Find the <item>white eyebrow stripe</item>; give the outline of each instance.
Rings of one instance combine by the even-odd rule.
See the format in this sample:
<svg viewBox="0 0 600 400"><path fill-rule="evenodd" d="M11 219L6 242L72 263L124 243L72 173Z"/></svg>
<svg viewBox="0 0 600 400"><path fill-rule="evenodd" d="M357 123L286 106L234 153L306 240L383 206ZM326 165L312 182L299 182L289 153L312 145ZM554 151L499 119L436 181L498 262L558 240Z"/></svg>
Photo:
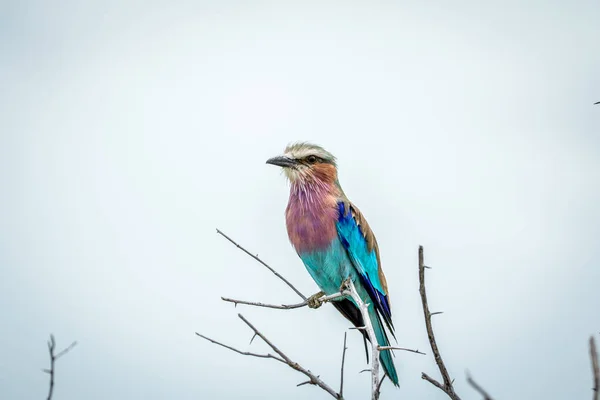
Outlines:
<svg viewBox="0 0 600 400"><path fill-rule="evenodd" d="M308 148L302 148L300 149L294 149L286 151L284 154L287 157L297 159L303 159L311 155L314 155L321 158L325 159L329 156L322 151L318 149Z"/></svg>

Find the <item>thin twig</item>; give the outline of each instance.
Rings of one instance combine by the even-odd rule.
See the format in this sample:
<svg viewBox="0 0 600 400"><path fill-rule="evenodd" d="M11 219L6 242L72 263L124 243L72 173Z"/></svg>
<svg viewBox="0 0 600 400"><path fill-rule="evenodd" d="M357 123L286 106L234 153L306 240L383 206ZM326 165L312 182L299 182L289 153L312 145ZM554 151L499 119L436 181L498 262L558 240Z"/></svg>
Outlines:
<svg viewBox="0 0 600 400"><path fill-rule="evenodd" d="M256 337L256 334L254 334L251 339L249 343L250 346Z"/></svg>
<svg viewBox="0 0 600 400"><path fill-rule="evenodd" d="M238 248L270 270L271 272L288 285L296 294L306 301L308 299L297 289L286 279L271 267L259 258L258 256L251 253L228 236L218 229L216 229L217 233L224 237Z"/></svg>
<svg viewBox="0 0 600 400"><path fill-rule="evenodd" d="M378 346L378 350L380 351L387 350L394 350L405 351L414 353L422 355L426 355L425 353L421 352L417 349L416 350L407 348L392 346Z"/></svg>
<svg viewBox="0 0 600 400"><path fill-rule="evenodd" d="M343 297L351 297L361 313L365 326L351 329L358 329L363 331L369 339L372 347L372 360L370 369L372 376L372 400L378 400L383 379L379 378L379 355L380 351L384 351L401 350L413 352L419 354L425 354L417 350L389 346L379 347L368 311L369 304L365 303L360 297L352 281L349 278L340 292L327 296L323 296L318 299L317 303L325 303ZM251 306L286 310L300 308L309 305L309 300L313 300L314 296L308 299L300 292L288 281L277 272L258 257L258 255L254 255L218 229L218 233L244 252L267 268L275 275L282 280L302 298L303 302L289 305L283 304L271 304L241 300L224 297L221 297L223 301L234 303L235 307L239 304L247 305ZM301 372L310 378L309 382L302 382L300 385L311 383L324 389L334 397L338 398L342 398L343 386L343 364L341 370L340 394L338 394L311 373L295 363L290 361L277 349L240 314L237 315L255 331L255 335L260 337L291 367ZM221 344L223 346L242 354L246 353ZM342 361L344 364L345 358L345 348ZM317 308L320 304L315 306L311 304L311 308ZM213 343L220 344L219 342L213 341Z"/></svg>
<svg viewBox="0 0 600 400"><path fill-rule="evenodd" d="M230 302L235 304L236 307L239 304L252 306L286 310L299 308L303 307L307 305L306 300L300 303L288 305L280 304L282 305L269 304L257 302L253 302L223 297L220 298L226 302Z"/></svg>
<svg viewBox="0 0 600 400"><path fill-rule="evenodd" d="M437 387L441 390L445 392L444 386L440 383L426 374L427 373L422 372L421 378L429 382L433 385Z"/></svg>
<svg viewBox="0 0 600 400"><path fill-rule="evenodd" d="M299 386L309 384L317 386L327 392L333 397L339 400L343 399L342 395L338 393L323 381L319 377L292 360L268 339L251 323L242 315L238 313L238 317L249 327L253 330L254 335L259 337L278 355L268 354L261 354L242 351L207 337L196 332L198 336L213 343L242 355L246 355L261 358L271 358L283 363L307 376L309 380L298 385Z"/></svg>
<svg viewBox="0 0 600 400"><path fill-rule="evenodd" d="M280 305L263 303L259 302L254 302L229 298L225 297L221 297L222 301L234 303L235 307L239 304L260 307L286 310L291 309L295 309L304 307L308 305L308 300L295 304L288 305L282 304ZM318 302L324 303L332 301L347 296L343 293L339 292L331 295L323 296L319 298Z"/></svg>
<svg viewBox="0 0 600 400"><path fill-rule="evenodd" d="M381 387L384 381L387 376L387 374L384 374L382 378L379 383L378 387L377 388L377 395L379 398Z"/></svg>
<svg viewBox="0 0 600 400"><path fill-rule="evenodd" d="M419 279L420 283L419 290L422 302L424 316L428 337L434 358L444 381L443 385L424 373L422 373L422 379L426 380L443 391L453 400L460 400L460 397L456 393L446 367L442 358L436 342L432 326L431 317L431 313L428 306L425 284L425 265L424 260L423 247L419 246L418 254L419 272Z"/></svg>
<svg viewBox="0 0 600 400"><path fill-rule="evenodd" d="M340 397L343 397L344 374L345 357L347 348L346 344L347 342L347 332L344 332L344 339L342 357L341 365L340 382L340 388L339 393Z"/></svg>
<svg viewBox="0 0 600 400"><path fill-rule="evenodd" d="M352 280L347 280L345 289L341 292L335 293L331 295L323 296L318 300L321 302L328 302L343 297L349 296L353 298L359 309L365 322L365 326L360 328L366 331L372 345L372 367L370 370L372 374L372 399L377 400L379 396L378 388L380 387L379 372L379 348L371 321L368 314L368 304L364 303L358 294ZM232 302L235 304L241 304L280 309L287 309L293 307L285 305L273 305L261 303L243 301L226 298L221 298L225 301ZM238 314L240 318L250 326L255 332L255 334L262 338L276 352L285 360L286 358L265 338L240 314ZM314 375L306 375L311 378L310 382L323 388L335 397L341 395L334 392L335 395L327 389L316 383ZM307 374L299 369L286 361L287 364L301 372ZM306 304L300 303L297 308L304 306ZM388 352L392 349L384 349ZM306 384L306 382L302 382L300 385Z"/></svg>
<svg viewBox="0 0 600 400"><path fill-rule="evenodd" d="M595 341L593 336L591 336L589 341L590 355L592 365L593 381L594 385L593 389L594 393L593 396L593 400L600 400L600 370L598 356Z"/></svg>
<svg viewBox="0 0 600 400"><path fill-rule="evenodd" d="M478 384L472 379L471 375L467 372L467 381L483 398L483 400L493 400L493 398Z"/></svg>
<svg viewBox="0 0 600 400"><path fill-rule="evenodd" d="M54 385L55 367L55 361L70 351L74 347L77 345L77 342L75 341L66 348L55 355L54 351L56 347L55 337L51 334L48 342L48 346L50 357L50 368L42 370L50 375L49 391L48 393L47 400L51 400L52 398Z"/></svg>
<svg viewBox="0 0 600 400"><path fill-rule="evenodd" d="M250 356L260 358L269 358L274 359L285 364L284 360L270 353L266 354L261 354L250 352L240 350L215 340L196 332L195 334L200 337L212 343L228 349L242 355Z"/></svg>
<svg viewBox="0 0 600 400"><path fill-rule="evenodd" d="M268 339L251 323L242 315L238 313L238 317L243 321L270 347L292 368L302 373L308 377L313 385L317 385L318 386L329 393L333 398L341 399L342 397L337 393L328 385L320 379L320 378L304 368L297 363L293 361L286 355L280 350Z"/></svg>

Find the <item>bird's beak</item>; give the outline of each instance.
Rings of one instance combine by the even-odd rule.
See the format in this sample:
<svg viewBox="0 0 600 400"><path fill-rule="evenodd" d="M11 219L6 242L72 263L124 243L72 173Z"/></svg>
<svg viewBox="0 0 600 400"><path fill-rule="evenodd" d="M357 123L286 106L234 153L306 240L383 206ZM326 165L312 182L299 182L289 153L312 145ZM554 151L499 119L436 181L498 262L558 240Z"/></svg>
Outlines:
<svg viewBox="0 0 600 400"><path fill-rule="evenodd" d="M299 162L291 158L284 156L278 156L268 159L265 163L270 164L282 167L289 167L293 168L297 166Z"/></svg>

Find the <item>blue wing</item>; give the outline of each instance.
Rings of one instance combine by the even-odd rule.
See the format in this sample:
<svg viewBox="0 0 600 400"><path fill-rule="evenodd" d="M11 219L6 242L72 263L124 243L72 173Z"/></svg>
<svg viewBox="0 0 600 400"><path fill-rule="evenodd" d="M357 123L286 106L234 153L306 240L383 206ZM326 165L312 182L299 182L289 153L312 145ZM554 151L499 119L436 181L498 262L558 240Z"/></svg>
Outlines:
<svg viewBox="0 0 600 400"><path fill-rule="evenodd" d="M393 324L391 318L391 311L385 278L381 269L376 241L374 236L364 218L358 209L348 202L340 201L338 205L339 215L336 225L339 238L360 278L361 282L370 298L370 302L374 305L378 317L382 317L391 333L395 338Z"/></svg>

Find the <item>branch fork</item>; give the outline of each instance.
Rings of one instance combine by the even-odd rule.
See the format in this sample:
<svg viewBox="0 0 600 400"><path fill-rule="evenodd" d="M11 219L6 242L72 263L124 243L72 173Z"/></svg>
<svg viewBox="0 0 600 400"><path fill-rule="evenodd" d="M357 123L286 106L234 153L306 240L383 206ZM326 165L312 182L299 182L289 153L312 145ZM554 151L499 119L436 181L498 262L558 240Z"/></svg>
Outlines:
<svg viewBox="0 0 600 400"><path fill-rule="evenodd" d="M403 350L419 354L425 354L418 351L399 347L388 346L382 347L378 345L374 331L368 313L369 304L365 303L360 297L352 281L348 278L342 285L339 292L329 295L320 292L312 296L307 297L285 278L256 255L247 250L217 228L217 233L265 267L290 287L303 301L293 304L272 304L235 299L227 297L220 297L223 301L232 303L236 306L239 304L251 306L285 310L301 308L307 306L311 308L318 308L324 303L330 302L340 298L352 298L358 307L365 322L365 326L351 329L358 329L365 332L371 344L371 368L367 369L371 372L371 400L378 400L382 383L385 378L380 379L379 370L379 351ZM344 366L346 350L346 332L344 338L344 344L340 377L340 389L338 393L316 375L291 360L277 348L244 317L239 313L238 315L254 332L253 339L257 336L267 343L277 355L270 354L260 354L239 350L200 334L196 333L201 338L240 354L254 357L274 359L285 364L307 376L309 380L296 385L301 386L309 384L317 386L327 392L336 399L343 399L343 384Z"/></svg>
<svg viewBox="0 0 600 400"><path fill-rule="evenodd" d="M50 334L50 339L47 343L50 357L50 369L43 369L43 372L48 373L50 376L49 391L47 396L47 400L51 400L53 395L54 384L55 370L55 364L56 360L66 354L76 346L77 342L75 341L66 348L56 354L55 355L56 343L54 335Z"/></svg>

